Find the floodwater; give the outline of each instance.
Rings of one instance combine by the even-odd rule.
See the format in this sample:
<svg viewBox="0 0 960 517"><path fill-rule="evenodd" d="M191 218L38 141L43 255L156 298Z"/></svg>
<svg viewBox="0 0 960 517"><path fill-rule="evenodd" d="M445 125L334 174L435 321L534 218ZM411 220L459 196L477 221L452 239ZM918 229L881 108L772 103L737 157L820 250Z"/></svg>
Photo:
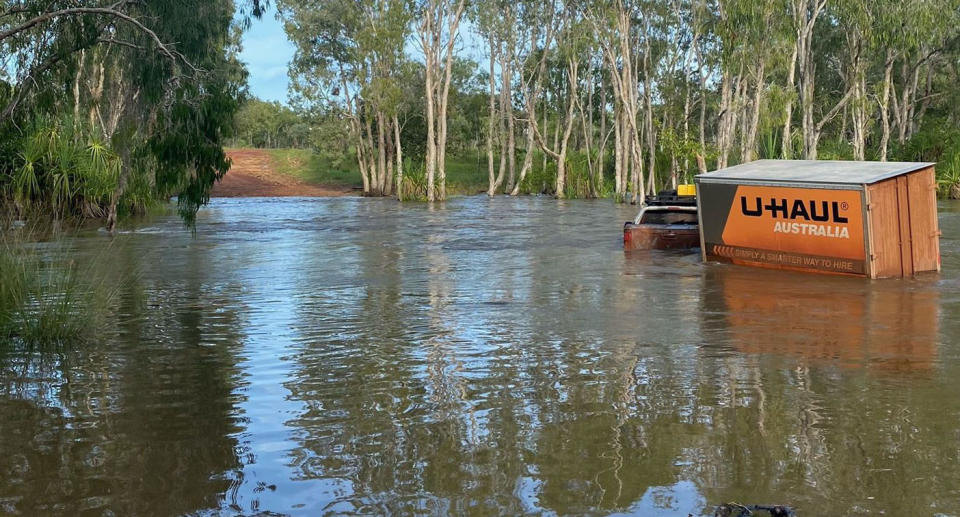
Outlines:
<svg viewBox="0 0 960 517"><path fill-rule="evenodd" d="M0 514L31 515L329 514L408 515L566 514L667 516L710 515L718 503L790 504L802 515L960 515L960 204L941 204L943 274L910 280L871 281L700 263L698 254L621 251L621 225L635 210L605 202L473 197L450 200L443 208L366 199L216 199L200 213L194 236L172 215L140 221L115 238L90 230L66 242L76 260L110 261L112 270L133 272L117 293L115 329L94 343L57 354L7 350L0 354Z"/></svg>

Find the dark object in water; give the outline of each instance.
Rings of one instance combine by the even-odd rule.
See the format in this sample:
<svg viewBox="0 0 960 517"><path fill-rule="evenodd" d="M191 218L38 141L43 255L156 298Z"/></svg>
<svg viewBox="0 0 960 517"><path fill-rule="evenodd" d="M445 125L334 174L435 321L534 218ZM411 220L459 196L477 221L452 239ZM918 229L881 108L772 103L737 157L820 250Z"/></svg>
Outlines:
<svg viewBox="0 0 960 517"><path fill-rule="evenodd" d="M759 514L754 512L765 512L772 517L797 517L796 513L792 508L781 505L743 505L735 503L727 503L717 507L713 517L752 517Z"/></svg>
<svg viewBox="0 0 960 517"><path fill-rule="evenodd" d="M634 221L624 223L624 250L657 249L686 249L700 247L700 239L697 213L696 198L692 196L678 196L676 191L665 191L657 196L648 196L640 212Z"/></svg>

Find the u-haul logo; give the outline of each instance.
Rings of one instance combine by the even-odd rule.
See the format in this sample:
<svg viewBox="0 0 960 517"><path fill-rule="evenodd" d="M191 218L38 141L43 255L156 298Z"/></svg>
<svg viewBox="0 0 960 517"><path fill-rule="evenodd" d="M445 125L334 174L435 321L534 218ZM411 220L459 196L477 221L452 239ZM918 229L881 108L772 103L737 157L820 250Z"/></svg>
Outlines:
<svg viewBox="0 0 960 517"><path fill-rule="evenodd" d="M840 214L841 208L841 202L835 202L794 199L791 205L787 198L770 198L769 203L765 204L760 196L756 197L749 207L746 195L740 197L742 215L753 217L762 217L766 210L774 219L778 218L794 220L801 219L808 221L822 222L847 223L848 219Z"/></svg>
<svg viewBox="0 0 960 517"><path fill-rule="evenodd" d="M865 255L863 227L862 191L778 186L738 185L732 199L727 198L729 205L719 244L730 246L813 256L863 260ZM705 235L710 232L709 223L705 223ZM701 201L706 205L711 201L707 196Z"/></svg>
<svg viewBox="0 0 960 517"><path fill-rule="evenodd" d="M763 217L765 212L775 219L784 219L774 223L773 233L793 234L847 239L851 238L846 224L850 221L841 212L848 208L848 203L797 199L791 201L786 198L769 198L769 202L764 202L763 198L757 196L749 203L746 196L740 196L741 213L748 217Z"/></svg>

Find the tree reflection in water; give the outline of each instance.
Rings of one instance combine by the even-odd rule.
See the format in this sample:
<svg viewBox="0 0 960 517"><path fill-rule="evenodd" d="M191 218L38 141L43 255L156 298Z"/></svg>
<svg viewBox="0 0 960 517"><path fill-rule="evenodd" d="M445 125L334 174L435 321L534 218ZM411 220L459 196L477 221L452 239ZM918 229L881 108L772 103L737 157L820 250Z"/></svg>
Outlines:
<svg viewBox="0 0 960 517"><path fill-rule="evenodd" d="M695 254L622 253L616 221L630 219L633 209L604 203L468 198L433 207L376 200L223 200L201 215L196 239L184 234L175 219L161 219L118 239L118 260L135 265L140 274L121 294L117 333L86 349L40 358L15 349L2 356L0 403L0 511L28 514L283 513L302 514L570 514L703 515L717 502L788 503L809 515L867 513L909 514L921 506L931 512L951 512L960 482L960 459L951 441L960 431L960 415L956 304L952 293L960 266L957 241L944 238L944 274L932 279L878 282L700 263ZM960 232L960 217L951 208L942 213L944 236ZM77 241L90 249L103 244L100 236L82 236Z"/></svg>

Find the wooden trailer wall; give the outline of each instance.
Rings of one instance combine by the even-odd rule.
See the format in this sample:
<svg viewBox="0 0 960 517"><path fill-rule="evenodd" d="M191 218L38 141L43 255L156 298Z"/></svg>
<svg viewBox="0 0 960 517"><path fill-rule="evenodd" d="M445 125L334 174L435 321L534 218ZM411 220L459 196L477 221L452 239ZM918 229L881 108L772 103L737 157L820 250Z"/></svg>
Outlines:
<svg viewBox="0 0 960 517"><path fill-rule="evenodd" d="M895 177L866 186L867 208L869 224L870 277L877 278L907 277L917 273L940 270L939 235L936 202L936 186L934 168L928 167L911 173Z"/></svg>

